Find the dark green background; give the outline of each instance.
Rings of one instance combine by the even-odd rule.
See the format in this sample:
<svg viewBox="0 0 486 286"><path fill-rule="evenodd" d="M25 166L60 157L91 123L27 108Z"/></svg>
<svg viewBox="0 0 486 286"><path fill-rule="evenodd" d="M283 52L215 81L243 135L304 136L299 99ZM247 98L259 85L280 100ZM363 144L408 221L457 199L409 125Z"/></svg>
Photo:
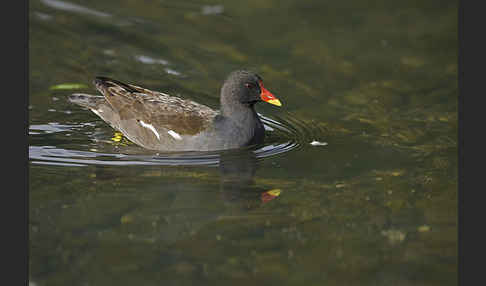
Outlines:
<svg viewBox="0 0 486 286"><path fill-rule="evenodd" d="M29 2L29 151L29 275L32 285L457 285L457 106L458 96L457 65L457 1L189 1L75 1L42 0ZM216 166L172 166L123 164L123 159L110 155L145 152L127 142L112 143L113 130L92 113L66 102L71 92L97 93L90 83L95 76L102 75L195 100L217 108L220 84L231 70L240 68L252 68L264 78L266 87L282 100L282 108L260 104L257 111L296 129L296 149L259 160L252 175L237 168L232 177ZM262 191L281 189L281 195L266 204L261 199ZM101 150L107 154L92 165L85 156L89 150ZM82 89L53 89L64 82L85 85ZM33 157L40 150L60 159L56 162ZM86 164L70 165L77 151ZM327 142L327 146L310 146L312 140ZM145 64L142 56L160 61ZM214 14L205 14L206 6L213 7ZM279 141L278 134L270 134L269 140ZM230 161L239 166L239 158Z"/></svg>

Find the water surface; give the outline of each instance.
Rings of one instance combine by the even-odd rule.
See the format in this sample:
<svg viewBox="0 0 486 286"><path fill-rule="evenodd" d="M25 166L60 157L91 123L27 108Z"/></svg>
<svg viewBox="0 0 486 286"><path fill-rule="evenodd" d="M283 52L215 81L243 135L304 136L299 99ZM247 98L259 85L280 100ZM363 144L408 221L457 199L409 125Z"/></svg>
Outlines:
<svg viewBox="0 0 486 286"><path fill-rule="evenodd" d="M29 278L31 285L452 285L457 285L457 1L333 1L85 1L34 0L29 3ZM229 152L169 154L145 150L126 140L90 111L68 103L67 96L73 92L97 93L90 81L100 75L176 95L218 108L219 86L230 71L240 68L253 69L263 77L266 87L284 103L281 108L263 104L256 106L266 125L266 139L263 145Z"/></svg>

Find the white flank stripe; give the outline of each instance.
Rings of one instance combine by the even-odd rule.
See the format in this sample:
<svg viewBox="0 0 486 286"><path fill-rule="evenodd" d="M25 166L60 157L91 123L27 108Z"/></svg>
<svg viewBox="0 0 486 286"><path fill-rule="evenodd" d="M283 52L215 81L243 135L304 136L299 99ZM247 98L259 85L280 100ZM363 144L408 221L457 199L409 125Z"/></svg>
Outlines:
<svg viewBox="0 0 486 286"><path fill-rule="evenodd" d="M92 109L90 110L98 116L101 117L100 114L100 113L103 111L99 110Z"/></svg>
<svg viewBox="0 0 486 286"><path fill-rule="evenodd" d="M168 133L170 135L175 139L178 140L182 140L181 136L179 134L172 130L169 130Z"/></svg>
<svg viewBox="0 0 486 286"><path fill-rule="evenodd" d="M160 136L156 129L155 129L153 125L145 123L145 122L141 120L138 122L142 125L141 126L150 130L155 134L158 140L160 140Z"/></svg>

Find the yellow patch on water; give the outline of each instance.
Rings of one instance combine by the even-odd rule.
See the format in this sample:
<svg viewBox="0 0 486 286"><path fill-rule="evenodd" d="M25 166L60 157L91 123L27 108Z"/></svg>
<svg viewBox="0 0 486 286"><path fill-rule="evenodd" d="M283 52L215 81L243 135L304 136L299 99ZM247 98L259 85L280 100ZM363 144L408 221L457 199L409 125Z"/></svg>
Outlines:
<svg viewBox="0 0 486 286"><path fill-rule="evenodd" d="M357 119L361 122L372 124L376 121L374 121L369 119L363 118L359 118Z"/></svg>
<svg viewBox="0 0 486 286"><path fill-rule="evenodd" d="M402 64L410 67L417 68L421 67L425 64L423 60L419 58L415 57L402 57L400 61L401 61Z"/></svg>
<svg viewBox="0 0 486 286"><path fill-rule="evenodd" d="M65 90L78 89L87 88L87 85L78 83L64 83L62 84L54 85L50 87L50 90Z"/></svg>
<svg viewBox="0 0 486 286"><path fill-rule="evenodd" d="M134 219L132 215L128 214L127 215L123 215L120 220L122 224L125 224L133 222Z"/></svg>
<svg viewBox="0 0 486 286"><path fill-rule="evenodd" d="M405 172L402 170L398 171L395 171L391 172L391 175L394 176L400 176Z"/></svg>
<svg viewBox="0 0 486 286"><path fill-rule="evenodd" d="M427 225L421 225L423 226L419 226L418 229L419 232L428 232L430 229L431 228Z"/></svg>

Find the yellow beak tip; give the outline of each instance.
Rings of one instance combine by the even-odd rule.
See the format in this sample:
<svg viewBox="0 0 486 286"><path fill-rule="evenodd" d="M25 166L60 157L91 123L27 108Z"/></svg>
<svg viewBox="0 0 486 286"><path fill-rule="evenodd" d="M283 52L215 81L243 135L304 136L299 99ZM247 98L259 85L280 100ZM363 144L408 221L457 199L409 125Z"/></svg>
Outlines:
<svg viewBox="0 0 486 286"><path fill-rule="evenodd" d="M281 102L277 99L270 99L272 100L268 100L267 102L274 105L278 106L282 106Z"/></svg>
<svg viewBox="0 0 486 286"><path fill-rule="evenodd" d="M281 194L281 190L279 189L274 189L267 191L267 193L273 196L279 196Z"/></svg>

